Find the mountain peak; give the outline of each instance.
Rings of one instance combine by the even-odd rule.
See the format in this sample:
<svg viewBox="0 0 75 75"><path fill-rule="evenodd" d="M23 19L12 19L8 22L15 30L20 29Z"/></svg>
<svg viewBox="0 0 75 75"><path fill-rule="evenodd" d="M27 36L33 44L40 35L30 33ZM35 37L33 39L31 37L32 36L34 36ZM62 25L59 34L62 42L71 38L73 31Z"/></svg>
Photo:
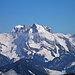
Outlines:
<svg viewBox="0 0 75 75"><path fill-rule="evenodd" d="M11 32L15 33L14 32L16 33L21 32L29 32L33 33L37 32L42 33L47 31L51 33L52 33L52 29L46 26L35 24L34 24L31 26L26 27L26 25L18 25L14 27L14 30L13 28Z"/></svg>
<svg viewBox="0 0 75 75"><path fill-rule="evenodd" d="M56 73L54 74L54 70L59 71L63 71L67 73L70 72L72 73L73 71L75 74L75 33L73 36L69 34L67 35L60 33L53 34L52 31L52 29L46 26L35 24L32 25L27 27L26 25L20 26L22 25L19 25L15 26L13 30L12 29L12 33L8 34L3 33L1 34L0 35L0 66L1 66L0 70L0 74L1 74L1 70L4 75L10 75L4 73L5 70L5 72L10 70L12 69L13 70L17 73L20 74L21 75L25 75L27 71L28 72L27 75L29 74L30 75L29 73L32 73L36 75L35 73L40 70L41 72L45 72L45 69L49 74L47 75L51 74L51 75L55 74L53 75L56 75ZM26 69L26 71L24 70L25 72L25 74L22 74L18 73L21 70L21 73L24 73L22 70L25 69ZM25 58L25 61L20 61L20 62L18 61L23 59L24 60ZM39 75L46 75L44 74L36 74ZM5 68L4 64L5 65L8 64ZM12 68L10 69L10 66ZM43 67L44 69L44 70L42 69ZM51 73L53 72L53 74L52 74ZM7 67L9 66L9 68ZM13 75L15 75L14 73ZM23 34L20 34L21 33ZM12 64L13 63L15 64ZM9 74L12 75L10 74L12 73Z"/></svg>
<svg viewBox="0 0 75 75"><path fill-rule="evenodd" d="M32 26L41 26L39 25L34 23Z"/></svg>
<svg viewBox="0 0 75 75"><path fill-rule="evenodd" d="M14 30L13 28L11 32L16 32L14 33L21 32L25 32L26 28L26 25L18 25L14 27Z"/></svg>
<svg viewBox="0 0 75 75"><path fill-rule="evenodd" d="M31 26L37 28L38 31L42 32L47 31L51 33L52 33L52 29L48 27L43 25L34 24Z"/></svg>
<svg viewBox="0 0 75 75"><path fill-rule="evenodd" d="M20 25L16 25L18 26L15 26L15 28L22 28L24 27Z"/></svg>

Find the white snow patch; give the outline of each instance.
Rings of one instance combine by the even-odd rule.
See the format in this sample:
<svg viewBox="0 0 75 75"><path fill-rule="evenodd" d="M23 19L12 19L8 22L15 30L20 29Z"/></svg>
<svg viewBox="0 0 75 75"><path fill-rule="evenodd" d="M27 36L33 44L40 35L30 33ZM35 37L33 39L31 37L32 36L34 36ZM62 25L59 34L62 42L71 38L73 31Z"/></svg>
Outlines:
<svg viewBox="0 0 75 75"><path fill-rule="evenodd" d="M29 34L33 32L33 30L31 28L29 31Z"/></svg>
<svg viewBox="0 0 75 75"><path fill-rule="evenodd" d="M37 29L39 33L47 31L43 28L43 26L36 24Z"/></svg>
<svg viewBox="0 0 75 75"><path fill-rule="evenodd" d="M7 71L9 72L4 73L4 75L18 75L15 71L11 69L12 70Z"/></svg>
<svg viewBox="0 0 75 75"><path fill-rule="evenodd" d="M32 75L36 75L34 73L29 70L28 70Z"/></svg>
<svg viewBox="0 0 75 75"><path fill-rule="evenodd" d="M39 54L42 56L45 55L43 56L49 60L45 60L45 62L47 62L53 60L54 58L51 54L51 52L44 48L42 50L38 50L40 51L36 53Z"/></svg>
<svg viewBox="0 0 75 75"><path fill-rule="evenodd" d="M51 41L54 41L55 39L52 33L50 33L46 31L43 33L42 32L40 36L44 38L46 38Z"/></svg>
<svg viewBox="0 0 75 75"><path fill-rule="evenodd" d="M55 57L59 57L60 56L59 52L59 48L56 44L56 47L57 53L54 53Z"/></svg>
<svg viewBox="0 0 75 75"><path fill-rule="evenodd" d="M29 40L29 46L35 48L39 49L40 48L40 44L39 43L35 43L33 40Z"/></svg>
<svg viewBox="0 0 75 75"><path fill-rule="evenodd" d="M18 26L15 26L15 28L22 28L24 27L20 25L16 25Z"/></svg>
<svg viewBox="0 0 75 75"><path fill-rule="evenodd" d="M0 75L4 75L1 71L0 74Z"/></svg>
<svg viewBox="0 0 75 75"><path fill-rule="evenodd" d="M50 75L62 75L67 73L64 71L60 71L52 70L45 68L46 72Z"/></svg>
<svg viewBox="0 0 75 75"><path fill-rule="evenodd" d="M64 47L66 51L69 51L66 43L64 39L60 38L56 35L54 33L54 36L59 44Z"/></svg>
<svg viewBox="0 0 75 75"><path fill-rule="evenodd" d="M54 49L53 45L50 44L45 41L42 41L42 45L43 43L45 47L46 46L48 48Z"/></svg>
<svg viewBox="0 0 75 75"><path fill-rule="evenodd" d="M69 38L69 40L74 46L75 44L75 38Z"/></svg>
<svg viewBox="0 0 75 75"><path fill-rule="evenodd" d="M70 65L73 66L75 65L75 62L74 62Z"/></svg>
<svg viewBox="0 0 75 75"><path fill-rule="evenodd" d="M69 68L75 65L75 62L72 62L70 66L66 67Z"/></svg>
<svg viewBox="0 0 75 75"><path fill-rule="evenodd" d="M14 40L13 36L10 34L3 33L5 34L0 34L0 42L4 45L0 46L2 47L1 51L2 50L0 53L6 56L11 59L14 58L16 58L16 61L19 59L17 53L16 55L16 50L17 46L13 43L12 43Z"/></svg>

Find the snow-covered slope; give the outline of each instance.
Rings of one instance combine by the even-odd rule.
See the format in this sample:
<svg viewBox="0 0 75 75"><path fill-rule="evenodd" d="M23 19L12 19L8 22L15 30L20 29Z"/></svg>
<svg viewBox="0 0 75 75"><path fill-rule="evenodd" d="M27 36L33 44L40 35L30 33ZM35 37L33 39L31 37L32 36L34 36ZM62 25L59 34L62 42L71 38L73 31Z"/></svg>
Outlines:
<svg viewBox="0 0 75 75"><path fill-rule="evenodd" d="M34 60L38 62L46 68L54 70L63 71L61 70L66 70L66 68L69 68L67 67L72 66L72 63L75 62L75 36L73 35L69 35L71 34L66 35L61 33L57 33L55 34L53 33L51 28L49 28L46 26L42 26L37 24L33 24L33 25L26 27L28 26L22 25L24 26L19 25L15 26L14 29L13 28L10 34L5 33L1 34L0 35L0 53L5 56L7 57L14 62L15 62L21 59L30 59ZM69 59L66 62L66 60L68 57ZM74 63L73 67L75 65Z"/></svg>

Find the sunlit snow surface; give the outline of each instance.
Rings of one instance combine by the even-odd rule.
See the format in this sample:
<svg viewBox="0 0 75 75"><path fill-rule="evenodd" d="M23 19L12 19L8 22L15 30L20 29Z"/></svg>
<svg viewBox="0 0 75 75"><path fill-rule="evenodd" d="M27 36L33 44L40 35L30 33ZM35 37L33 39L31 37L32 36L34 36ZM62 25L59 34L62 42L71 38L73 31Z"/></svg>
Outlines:
<svg viewBox="0 0 75 75"><path fill-rule="evenodd" d="M18 33L19 31L16 33L13 32L13 30L15 31L16 27L18 29L22 30L20 29L24 27L20 25L16 26L15 25L15 29L12 30L13 34L12 33L10 34L5 34L7 33L1 34L0 35L0 42L5 45L2 45L2 50L1 48L2 51L0 53L10 58L10 59L15 58L19 60L18 54L19 55L22 57L22 52L21 54L22 51L21 50L27 51L28 54L33 52L34 53L42 55L46 56L44 57L48 59L48 61L52 60L56 57L59 57L60 56L59 51L59 47L57 46L55 41L57 41L57 43L58 43L62 46L63 46L64 49L69 52L69 50L66 43L64 39L65 38L69 39L69 42L70 40L72 44L72 41L74 45L75 44L73 40L75 38L70 37L72 38L69 37L72 35L65 35L60 33L54 34L50 32L49 33L46 29L45 31L45 27L41 26L37 24L34 26L36 26L36 30L39 32L33 33L33 30L31 26L30 29L28 27L28 31L30 32L25 31L25 30L24 28L24 33ZM49 49L54 49L56 47L57 52L56 53L54 52L55 57L54 58L51 54L51 50L50 52ZM37 52L33 50L31 50L31 48L35 48L36 50L36 48L40 51ZM42 47L41 49L41 45L45 46L47 48ZM53 43L55 44L50 44L49 42ZM25 47L25 43L26 45L28 48ZM48 40L45 40L46 39Z"/></svg>
<svg viewBox="0 0 75 75"><path fill-rule="evenodd" d="M67 73L64 71L60 72L62 71L58 71L47 69L45 67L45 69L49 75L63 75Z"/></svg>
<svg viewBox="0 0 75 75"><path fill-rule="evenodd" d="M67 44L68 44L68 41L71 45L75 46L75 37L69 34L67 35L59 33L54 34L54 32L53 34L51 28L46 28L48 27L37 25L39 24L35 24L33 25L28 27L19 25L17 26L15 26L14 30L13 28L10 34L5 33L1 34L0 35L0 53L9 58L9 59L13 59L14 57L14 62L15 62L21 59L21 58L30 59L32 58L33 60L35 55L42 56L44 60L44 62L48 62L53 60L54 58L59 57L60 57L59 49L60 50L59 44L61 47L61 49L65 51L65 53L69 53L70 51L70 50ZM53 71L49 70L50 74L52 75L56 74L58 75L62 74L61 72ZM71 66L75 65L75 62L74 62L69 66ZM30 70L29 72L31 72ZM16 75L16 73L14 74Z"/></svg>
<svg viewBox="0 0 75 75"><path fill-rule="evenodd" d="M17 74L14 70L10 69L12 70L7 71L9 72L4 73L4 75L19 75L21 74Z"/></svg>

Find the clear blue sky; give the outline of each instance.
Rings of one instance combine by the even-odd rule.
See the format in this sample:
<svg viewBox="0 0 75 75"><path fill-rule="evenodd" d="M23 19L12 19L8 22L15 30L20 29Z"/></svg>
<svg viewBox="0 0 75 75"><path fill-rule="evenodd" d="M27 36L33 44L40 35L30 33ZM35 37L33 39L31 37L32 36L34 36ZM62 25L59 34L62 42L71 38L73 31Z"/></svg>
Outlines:
<svg viewBox="0 0 75 75"><path fill-rule="evenodd" d="M28 26L33 24L34 23L35 23L48 26L48 27L52 28L54 33L69 33L74 34L75 32L75 0L0 0L0 33L6 32L10 32L13 27L14 29L14 26L19 24L23 25L24 24L28 25Z"/></svg>

